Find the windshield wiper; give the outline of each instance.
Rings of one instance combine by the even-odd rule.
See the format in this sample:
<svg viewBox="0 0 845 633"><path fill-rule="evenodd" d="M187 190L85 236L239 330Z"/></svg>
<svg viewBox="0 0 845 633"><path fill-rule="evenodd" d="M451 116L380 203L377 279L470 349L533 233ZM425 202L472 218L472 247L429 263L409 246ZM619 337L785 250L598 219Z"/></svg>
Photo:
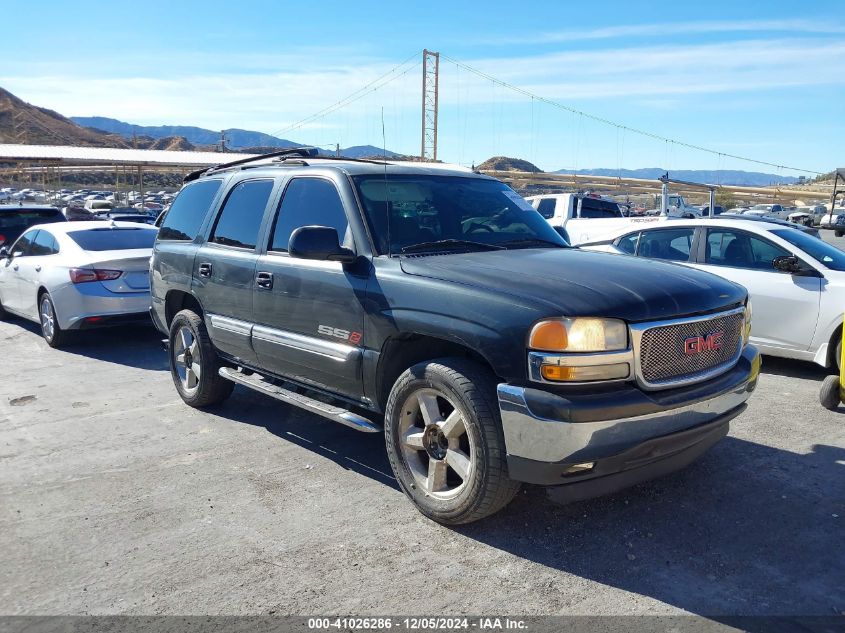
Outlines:
<svg viewBox="0 0 845 633"><path fill-rule="evenodd" d="M505 247L509 246L534 245L543 245L554 246L560 248L568 248L565 245L540 238L522 238L501 242L498 244Z"/></svg>
<svg viewBox="0 0 845 633"><path fill-rule="evenodd" d="M441 239L443 240L428 241L406 246L401 249L402 253L422 252L431 250L452 249L458 247L464 247L481 248L489 250L505 250L504 246L467 240L457 239Z"/></svg>

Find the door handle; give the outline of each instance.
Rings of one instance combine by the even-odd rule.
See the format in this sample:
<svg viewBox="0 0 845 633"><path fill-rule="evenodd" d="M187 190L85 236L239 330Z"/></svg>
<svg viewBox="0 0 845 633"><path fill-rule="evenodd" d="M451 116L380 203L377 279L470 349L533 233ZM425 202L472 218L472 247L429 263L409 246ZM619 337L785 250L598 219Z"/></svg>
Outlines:
<svg viewBox="0 0 845 633"><path fill-rule="evenodd" d="M16 264L12 267L14 271L18 271L19 269L19 265Z"/></svg>
<svg viewBox="0 0 845 633"><path fill-rule="evenodd" d="M202 263L199 265L198 272L199 276L204 277L210 277L213 269L212 264L208 263Z"/></svg>
<svg viewBox="0 0 845 633"><path fill-rule="evenodd" d="M273 274L268 272L258 272L256 278L256 285L261 288L268 289L272 289L273 285Z"/></svg>
<svg viewBox="0 0 845 633"><path fill-rule="evenodd" d="M40 272L42 268L40 265L35 266L35 272Z"/></svg>

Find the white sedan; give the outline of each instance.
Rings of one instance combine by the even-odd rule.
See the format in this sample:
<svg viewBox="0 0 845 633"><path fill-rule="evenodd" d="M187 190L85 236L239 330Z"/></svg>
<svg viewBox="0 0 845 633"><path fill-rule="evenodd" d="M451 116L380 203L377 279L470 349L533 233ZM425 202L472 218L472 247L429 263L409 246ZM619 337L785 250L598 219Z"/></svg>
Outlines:
<svg viewBox="0 0 845 633"><path fill-rule="evenodd" d="M716 274L747 287L754 309L751 340L764 354L811 361L826 367L837 364L841 356L842 325L845 308L845 252L796 228L766 222L737 219L704 218L699 220L681 220L653 227L631 227L600 242L585 244L580 248L672 261Z"/></svg>
<svg viewBox="0 0 845 633"><path fill-rule="evenodd" d="M149 261L157 232L157 228L137 223L90 221L32 226L13 245L0 248L0 318L13 314L40 323L43 335L49 346L58 347L66 343L71 330L136 322L149 323L150 292L149 287Z"/></svg>

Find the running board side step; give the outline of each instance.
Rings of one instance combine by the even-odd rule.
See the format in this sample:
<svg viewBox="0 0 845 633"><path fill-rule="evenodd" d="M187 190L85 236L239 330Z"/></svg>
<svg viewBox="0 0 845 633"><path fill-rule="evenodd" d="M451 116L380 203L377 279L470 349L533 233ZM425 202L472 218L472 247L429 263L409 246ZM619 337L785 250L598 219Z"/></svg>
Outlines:
<svg viewBox="0 0 845 633"><path fill-rule="evenodd" d="M218 374L226 379L242 385L286 403L306 410L359 431L371 433L381 432L382 428L360 415L343 408L328 404L299 393L281 387L264 380L257 374L248 375L228 367L221 367Z"/></svg>

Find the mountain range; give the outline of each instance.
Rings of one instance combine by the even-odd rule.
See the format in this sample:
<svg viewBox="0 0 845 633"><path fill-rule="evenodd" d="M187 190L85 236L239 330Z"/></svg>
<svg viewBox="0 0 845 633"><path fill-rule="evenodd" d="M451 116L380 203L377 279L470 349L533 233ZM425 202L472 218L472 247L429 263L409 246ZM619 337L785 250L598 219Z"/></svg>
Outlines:
<svg viewBox="0 0 845 633"><path fill-rule="evenodd" d="M221 132L194 126L145 126L133 124L107 117L91 116L89 117L70 117L71 120L81 126L116 135L130 141L138 137L146 137L157 139L175 137L182 137L195 146L220 146ZM223 130L227 148L240 151L261 150L265 152L292 147L300 147L308 144L281 138L261 132L234 128ZM397 153L370 145L340 148L341 156L356 158L377 156L400 157ZM336 152L326 149L320 149L321 154L332 155Z"/></svg>
<svg viewBox="0 0 845 633"><path fill-rule="evenodd" d="M0 143L12 143L149 149L190 150L215 150L220 140L220 132L193 126L141 126L106 117L65 117L55 111L27 103L0 87ZM731 170L671 170L670 177L694 182L751 186L766 186L774 183L791 184L797 182L797 178L766 173ZM259 132L233 128L224 131L229 149L255 153L264 153L286 147L308 145ZM622 169L602 168L573 170L559 170L554 173L573 173L584 175L655 179L667 172L664 168L652 167L637 169ZM539 168L524 160L500 156L491 158L478 166L483 169L512 170L539 172ZM394 152L370 145L341 148L340 152L343 156L354 158L385 156L392 158L408 158ZM332 155L334 151L322 149L321 154Z"/></svg>
<svg viewBox="0 0 845 633"><path fill-rule="evenodd" d="M799 180L794 177L758 172L749 172L738 170L670 170L669 174L670 178L692 182L712 184L726 184L740 186L768 186L774 184L794 184ZM650 168L628 169L617 169L603 168L572 170L558 170L554 173L630 178L657 179L667 172L665 168L652 167Z"/></svg>

